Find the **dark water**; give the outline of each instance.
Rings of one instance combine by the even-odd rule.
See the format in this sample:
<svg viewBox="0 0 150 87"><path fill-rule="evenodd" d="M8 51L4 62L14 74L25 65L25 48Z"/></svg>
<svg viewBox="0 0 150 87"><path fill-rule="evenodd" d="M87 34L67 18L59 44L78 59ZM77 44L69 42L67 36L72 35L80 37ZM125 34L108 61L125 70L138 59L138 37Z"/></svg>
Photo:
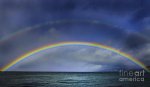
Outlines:
<svg viewBox="0 0 150 87"><path fill-rule="evenodd" d="M34 72L1 72L0 75L0 87L150 87L150 79L148 75L146 76L145 77L145 81L143 82L132 82L126 81L122 82L118 80L120 77L118 73L58 73Z"/></svg>

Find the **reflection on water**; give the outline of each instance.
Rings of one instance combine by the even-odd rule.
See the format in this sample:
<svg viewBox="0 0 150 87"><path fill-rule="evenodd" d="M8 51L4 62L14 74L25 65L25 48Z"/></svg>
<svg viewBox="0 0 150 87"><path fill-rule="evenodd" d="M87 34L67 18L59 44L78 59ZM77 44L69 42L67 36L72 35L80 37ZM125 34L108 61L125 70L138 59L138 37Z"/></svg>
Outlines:
<svg viewBox="0 0 150 87"><path fill-rule="evenodd" d="M150 79L146 79L146 81L144 82L119 82L118 80L119 76L118 73L53 73L29 72L31 73L23 72L7 72L3 73L0 73L0 87L150 87L149 83L150 81Z"/></svg>

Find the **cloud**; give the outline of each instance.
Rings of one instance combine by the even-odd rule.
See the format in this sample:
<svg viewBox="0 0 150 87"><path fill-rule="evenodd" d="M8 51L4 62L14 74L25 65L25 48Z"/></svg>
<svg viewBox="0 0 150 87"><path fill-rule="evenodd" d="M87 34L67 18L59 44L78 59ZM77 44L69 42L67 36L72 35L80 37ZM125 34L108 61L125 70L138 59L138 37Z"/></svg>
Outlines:
<svg viewBox="0 0 150 87"><path fill-rule="evenodd" d="M150 41L146 38L139 34L133 34L135 33L128 35L129 36L126 38L124 43L125 47L125 48L130 49L132 50L137 49L148 43L150 43Z"/></svg>
<svg viewBox="0 0 150 87"><path fill-rule="evenodd" d="M150 43L144 45L142 45L144 46L135 51L133 51L133 54L135 54L135 57L146 65L149 66L150 66Z"/></svg>
<svg viewBox="0 0 150 87"><path fill-rule="evenodd" d="M114 0L116 1L112 0L107 1L103 0L77 0L75 1L71 0L57 1L52 1L46 0L44 3L42 0L34 1L25 1L21 2L17 0L12 0L14 1L1 1L0 4L1 4L0 7L0 27L1 25L0 36L3 37L16 32L24 28L25 27L32 26L38 24L40 24L44 22L56 20L67 19L92 19L100 20L104 23L115 25L119 25L119 26L126 22L130 16L130 11L133 11L137 9L140 9L141 2L142 2L147 5L146 1L137 0L139 1L131 0L122 1ZM125 16L124 14L129 15L129 16ZM123 27L125 27L128 25L126 24L127 25Z"/></svg>
<svg viewBox="0 0 150 87"><path fill-rule="evenodd" d="M148 27L149 23L149 0L127 0L123 1L113 0L105 1L107 0L74 0L76 1L70 0L65 0L61 1L53 0L48 0L44 2L42 0L34 1L22 1L15 0L11 1L0 1L0 44L0 67L1 67L18 57L32 50L40 47L44 45L63 41L78 41L95 42L114 47L115 48L120 49L125 48L122 50L128 53L132 52L132 56L136 56L137 52L143 54L136 57L145 62L146 64L150 64L146 61L149 61L149 53L148 48L145 44L149 44L149 31ZM71 57L73 55L74 58L65 58L69 61L73 60L76 61L87 61L86 63L94 65L100 64L104 64L103 66L107 67L111 65L115 67L125 63L118 59L122 59L122 57L114 53L108 51L100 50L96 50L91 48L77 49L73 48L71 52L66 50L64 52L60 52L60 56L52 55L43 54L32 58L33 60L37 58L37 63L40 63L39 56L46 57L58 57L58 59L65 54L65 56ZM78 21L80 22L70 23L72 22L66 23L65 22L49 25L44 25L45 22L59 20L97 20L89 23ZM1 41L1 39L5 38L19 31L24 31L26 27L35 25L42 24L42 26L37 28L33 28L27 32L23 32L17 36L18 35L6 39L8 40ZM127 64L131 65L133 63L127 62L122 66L127 66ZM66 62L65 60L61 60L56 63ZM29 67L32 66L32 60L30 65L29 63ZM109 62L108 66L104 65ZM63 53L67 51L69 54ZM47 61L45 60L41 60L42 62ZM30 63L30 60L25 62ZM56 61L52 60L55 64ZM117 59L120 62L116 62ZM134 32L139 32L138 33L132 33ZM142 50L144 52L139 52Z"/></svg>
<svg viewBox="0 0 150 87"><path fill-rule="evenodd" d="M40 52L28 57L22 61L13 66L10 70L29 71L78 71L76 72L85 71L91 72L94 71L104 71L102 70L110 71L114 69L116 69L115 70L124 68L126 69L130 69L127 67L133 68L137 68L138 66L134 64L134 63L119 55L110 51L98 48L86 46L61 46L63 47L59 47L53 48Z"/></svg>
<svg viewBox="0 0 150 87"><path fill-rule="evenodd" d="M134 17L133 15L132 21L133 21L137 23L141 21L142 21L148 17L150 17L150 12L148 10L149 6L147 7L148 6L144 6L136 10L134 14L133 13Z"/></svg>

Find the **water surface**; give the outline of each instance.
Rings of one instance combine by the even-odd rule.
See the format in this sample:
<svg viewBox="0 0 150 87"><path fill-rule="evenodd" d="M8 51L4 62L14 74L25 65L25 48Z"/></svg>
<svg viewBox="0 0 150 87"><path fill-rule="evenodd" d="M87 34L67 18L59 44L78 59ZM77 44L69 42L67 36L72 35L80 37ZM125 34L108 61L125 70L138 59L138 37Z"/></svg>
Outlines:
<svg viewBox="0 0 150 87"><path fill-rule="evenodd" d="M0 75L0 87L150 87L150 80L148 76L145 77L145 81L143 82L121 82L117 80L120 78L120 77L118 73L60 73L52 72L54 73L44 72L1 72Z"/></svg>

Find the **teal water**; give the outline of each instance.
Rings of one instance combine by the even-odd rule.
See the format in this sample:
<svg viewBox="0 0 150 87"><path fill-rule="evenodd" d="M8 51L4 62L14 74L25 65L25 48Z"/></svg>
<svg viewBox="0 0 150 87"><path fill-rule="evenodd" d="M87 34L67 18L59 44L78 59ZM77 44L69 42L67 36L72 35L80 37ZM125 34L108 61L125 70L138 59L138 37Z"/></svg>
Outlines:
<svg viewBox="0 0 150 87"><path fill-rule="evenodd" d="M118 80L120 77L118 73L57 73L39 72L4 72L2 73L1 71L0 76L0 87L150 87L150 80L149 76L146 76L144 82L131 82L125 81L127 82L122 82Z"/></svg>

